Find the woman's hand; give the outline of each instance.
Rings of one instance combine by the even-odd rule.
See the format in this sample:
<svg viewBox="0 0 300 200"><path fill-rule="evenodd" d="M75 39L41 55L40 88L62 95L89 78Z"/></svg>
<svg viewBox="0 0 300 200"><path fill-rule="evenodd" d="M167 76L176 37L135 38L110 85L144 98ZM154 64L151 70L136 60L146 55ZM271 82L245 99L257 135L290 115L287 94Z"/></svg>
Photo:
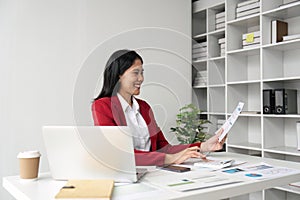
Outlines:
<svg viewBox="0 0 300 200"><path fill-rule="evenodd" d="M220 131L208 140L206 142L202 142L201 144L201 148L194 146L181 151L175 154L166 154L165 160L164 164L168 165L171 164L180 164L190 158L205 158L207 157L199 152L209 152L218 150L222 149L224 143L226 139L226 135L220 143L219 140L219 136L223 133L223 129L220 130Z"/></svg>
<svg viewBox="0 0 300 200"><path fill-rule="evenodd" d="M202 143L201 144L200 152L209 152L218 150L222 149L222 148L227 136L226 136L222 139L223 140L219 142L219 135L220 137L223 132L223 130L222 128L219 132L212 137L206 141Z"/></svg>
<svg viewBox="0 0 300 200"><path fill-rule="evenodd" d="M200 149L199 147L194 146L181 151L175 154L166 154L165 161L164 165L165 163L166 165L173 164L180 164L187 160L188 159L193 157L196 158L205 158L205 155L199 153Z"/></svg>

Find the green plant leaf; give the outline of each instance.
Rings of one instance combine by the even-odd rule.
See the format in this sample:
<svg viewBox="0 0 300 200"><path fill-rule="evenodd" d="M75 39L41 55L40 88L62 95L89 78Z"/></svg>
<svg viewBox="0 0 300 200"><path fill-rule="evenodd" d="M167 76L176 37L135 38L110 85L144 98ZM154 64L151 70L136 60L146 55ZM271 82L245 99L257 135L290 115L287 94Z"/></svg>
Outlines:
<svg viewBox="0 0 300 200"><path fill-rule="evenodd" d="M199 141L202 142L206 140L207 136L207 134L202 131L203 129L202 125L209 123L212 123L208 120L204 119L200 119L199 115L201 112L196 106L192 104L188 104L179 109L180 114L179 112L176 116L177 117L176 121L177 127L172 127L170 128L171 132L174 132L179 142L187 144L192 143Z"/></svg>

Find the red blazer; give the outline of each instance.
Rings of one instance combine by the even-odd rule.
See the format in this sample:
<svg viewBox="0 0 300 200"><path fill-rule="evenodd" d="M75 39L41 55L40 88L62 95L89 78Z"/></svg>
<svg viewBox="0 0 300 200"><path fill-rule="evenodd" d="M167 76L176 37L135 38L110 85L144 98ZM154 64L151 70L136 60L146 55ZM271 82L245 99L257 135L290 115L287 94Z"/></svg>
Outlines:
<svg viewBox="0 0 300 200"><path fill-rule="evenodd" d="M146 123L148 127L151 142L151 146L150 151L135 150L135 155L136 165L140 166L145 165L164 165L165 155L167 153L176 153L190 146L200 146L200 143L196 143L189 145L175 145L173 146L168 143L159 127L157 126L152 109L144 100L136 99L138 103L140 108L140 112ZM92 107L92 112L95 126L126 126L126 119L120 102L117 96L111 97L105 97L97 100L93 102Z"/></svg>

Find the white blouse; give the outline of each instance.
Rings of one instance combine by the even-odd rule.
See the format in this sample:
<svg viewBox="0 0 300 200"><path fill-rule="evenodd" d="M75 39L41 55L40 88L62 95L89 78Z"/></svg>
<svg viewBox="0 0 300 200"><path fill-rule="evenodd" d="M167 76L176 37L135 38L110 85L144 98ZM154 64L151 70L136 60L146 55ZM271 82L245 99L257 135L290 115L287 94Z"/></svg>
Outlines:
<svg viewBox="0 0 300 200"><path fill-rule="evenodd" d="M117 95L122 107L123 111L125 115L127 125L131 130L133 138L133 140L134 148L138 150L149 151L150 151L150 148L151 144L149 131L146 123L139 111L139 105L135 98L133 96L132 100L133 102L132 107L128 104L126 100L118 93Z"/></svg>

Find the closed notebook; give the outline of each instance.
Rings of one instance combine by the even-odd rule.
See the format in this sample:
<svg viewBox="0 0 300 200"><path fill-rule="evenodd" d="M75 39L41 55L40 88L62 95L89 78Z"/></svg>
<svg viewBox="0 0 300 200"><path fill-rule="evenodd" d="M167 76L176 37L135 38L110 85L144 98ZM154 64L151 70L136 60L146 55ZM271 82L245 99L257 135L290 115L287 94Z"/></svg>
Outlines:
<svg viewBox="0 0 300 200"><path fill-rule="evenodd" d="M106 199L110 199L111 197L114 185L114 181L112 180L69 180L67 183L59 192L55 197L57 199L65 199L69 200L73 199L84 200L91 200Z"/></svg>

